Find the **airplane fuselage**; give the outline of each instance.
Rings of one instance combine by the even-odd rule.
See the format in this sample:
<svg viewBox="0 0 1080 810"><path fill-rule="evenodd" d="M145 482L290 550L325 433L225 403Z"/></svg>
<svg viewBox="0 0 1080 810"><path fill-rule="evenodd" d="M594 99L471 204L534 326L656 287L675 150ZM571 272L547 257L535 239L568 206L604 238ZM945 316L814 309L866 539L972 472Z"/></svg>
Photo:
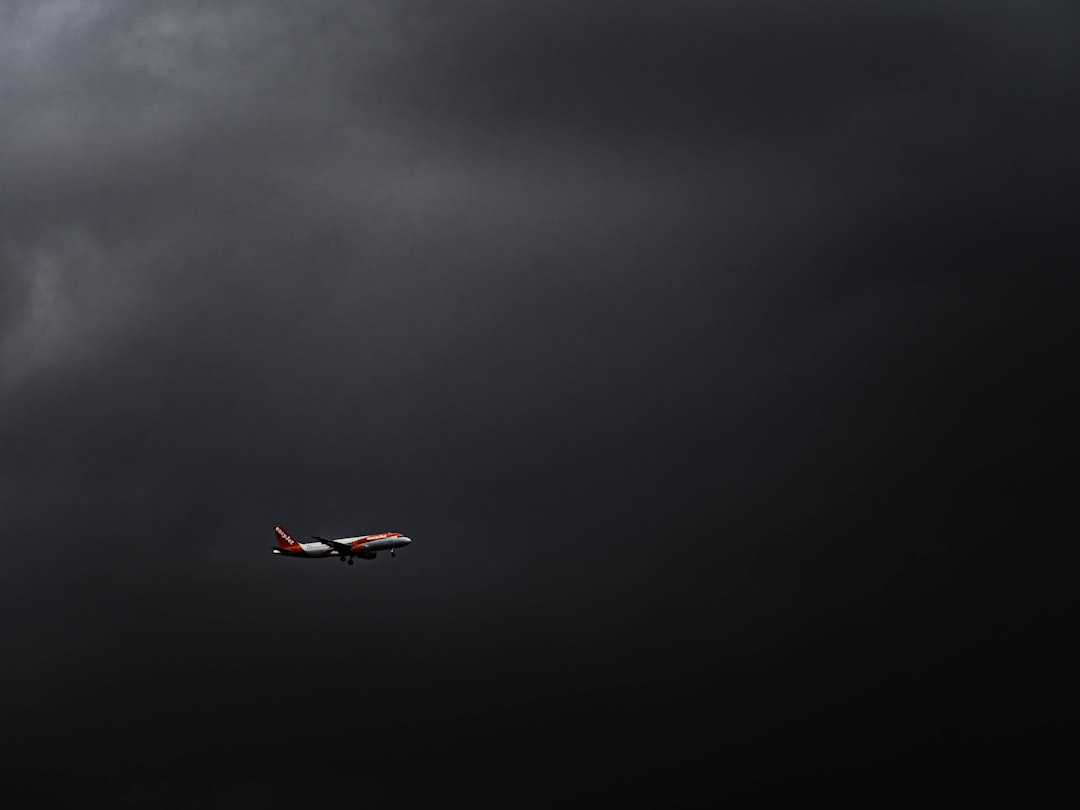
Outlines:
<svg viewBox="0 0 1080 810"><path fill-rule="evenodd" d="M277 526L274 530L278 537L278 546L273 548L271 552L282 556L308 558L339 557L344 561L352 562L352 558L374 559L378 551L389 551L393 555L397 549L411 544L411 539L397 532L391 532L334 539L313 538L312 542L299 542L281 527Z"/></svg>

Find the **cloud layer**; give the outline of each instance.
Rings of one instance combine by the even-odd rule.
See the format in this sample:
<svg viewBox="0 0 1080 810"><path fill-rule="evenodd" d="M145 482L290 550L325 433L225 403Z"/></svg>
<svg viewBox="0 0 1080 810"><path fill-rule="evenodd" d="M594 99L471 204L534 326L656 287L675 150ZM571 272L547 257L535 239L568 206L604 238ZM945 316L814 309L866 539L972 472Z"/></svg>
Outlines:
<svg viewBox="0 0 1080 810"><path fill-rule="evenodd" d="M282 750L399 745L459 789L466 749L483 753L495 775L475 801L529 803L516 791L553 767L567 770L534 797L545 802L579 776L595 798L634 795L623 770L588 766L599 747L653 774L635 789L663 803L830 785L862 756L869 785L941 739L1014 763L1019 784L1038 767L1003 743L1053 719L1077 676L1051 642L1064 627L1067 559L1051 549L1071 490L1054 468L1076 457L1070 358L1075 262L1077 15L1070 4L860 3L377 3L71 3L8 3L0 16L0 495L12 551L0 576L8 664L1 673L16 776L36 784L43 751L82 752L87 791L134 805L165 795L260 806L291 801L301 783L265 768ZM299 535L401 530L416 540L396 558L357 567L276 560L268 552L275 522ZM365 789L394 796L397 764ZM955 784L980 785L974 766L956 765ZM1049 732L1026 749L1054 761ZM1027 675L1002 663L1001 648L1024 657ZM118 770L110 782L91 773L103 756ZM685 743L705 728L714 741L697 753Z"/></svg>

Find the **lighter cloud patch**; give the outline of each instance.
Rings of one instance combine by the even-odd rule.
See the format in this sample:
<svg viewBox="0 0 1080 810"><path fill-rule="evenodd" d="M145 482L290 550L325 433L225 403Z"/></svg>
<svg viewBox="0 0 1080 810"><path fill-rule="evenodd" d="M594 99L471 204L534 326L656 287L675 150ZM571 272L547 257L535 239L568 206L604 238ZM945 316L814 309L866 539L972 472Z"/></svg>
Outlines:
<svg viewBox="0 0 1080 810"><path fill-rule="evenodd" d="M121 66L151 78L156 86L168 88L170 93L227 96L250 91L266 49L276 39L288 40L273 15L261 13L258 6L241 3L222 7L213 5L177 9L165 6L145 15L130 25L123 38L114 39L115 57Z"/></svg>
<svg viewBox="0 0 1080 810"><path fill-rule="evenodd" d="M39 0L35 2L17 3L0 7L0 65L3 69L2 80L13 81L24 81L43 65L47 65L93 22L100 17L105 3L88 0Z"/></svg>
<svg viewBox="0 0 1080 810"><path fill-rule="evenodd" d="M47 246L7 251L4 264L26 279L27 291L23 304L7 324L0 350L0 390L10 391L36 374L88 360L96 354L123 312L130 309L133 293L124 280L129 274L122 272L94 240L83 234L66 234Z"/></svg>
<svg viewBox="0 0 1080 810"><path fill-rule="evenodd" d="M184 4L177 9L170 5L72 0L47 0L37 3L17 3L10 7L0 5L0 126L27 128L26 118L75 116L77 126L114 115L137 118L164 105L182 105L207 99L236 98L251 90L252 72L257 72L266 39L280 27L260 17L257 4L231 3L221 7Z"/></svg>

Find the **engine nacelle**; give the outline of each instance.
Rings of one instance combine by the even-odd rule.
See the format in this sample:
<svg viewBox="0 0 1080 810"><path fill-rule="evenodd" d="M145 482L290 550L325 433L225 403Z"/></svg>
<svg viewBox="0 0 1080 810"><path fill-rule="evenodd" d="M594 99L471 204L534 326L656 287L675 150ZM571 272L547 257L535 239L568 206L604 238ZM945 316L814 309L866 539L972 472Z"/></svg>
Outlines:
<svg viewBox="0 0 1080 810"><path fill-rule="evenodd" d="M363 559L375 559L377 555L377 552L373 550L363 550L359 552L359 556Z"/></svg>

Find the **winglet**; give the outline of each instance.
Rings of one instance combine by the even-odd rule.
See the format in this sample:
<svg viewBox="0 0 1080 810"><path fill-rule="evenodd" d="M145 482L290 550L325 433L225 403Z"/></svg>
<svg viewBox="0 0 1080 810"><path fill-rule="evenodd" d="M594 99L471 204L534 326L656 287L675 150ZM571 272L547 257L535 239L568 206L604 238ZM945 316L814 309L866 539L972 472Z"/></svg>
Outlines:
<svg viewBox="0 0 1080 810"><path fill-rule="evenodd" d="M337 550L340 555L346 556L352 553L352 548L349 544L313 535L312 538L332 547L333 549Z"/></svg>

